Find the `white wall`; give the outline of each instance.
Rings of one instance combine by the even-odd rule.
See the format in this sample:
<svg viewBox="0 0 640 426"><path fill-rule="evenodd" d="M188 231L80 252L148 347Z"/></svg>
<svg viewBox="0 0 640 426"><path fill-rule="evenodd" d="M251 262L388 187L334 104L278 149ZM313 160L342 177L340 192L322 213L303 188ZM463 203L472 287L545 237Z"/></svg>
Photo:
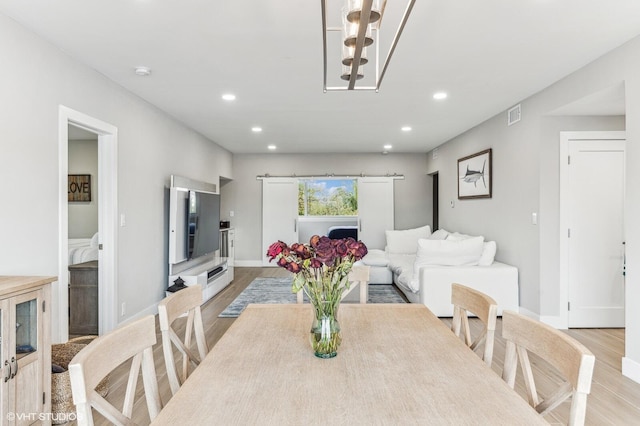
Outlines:
<svg viewBox="0 0 640 426"><path fill-rule="evenodd" d="M499 244L496 259L519 267L520 305L529 311L545 315L558 315L559 299L557 290L559 278L558 248L559 242L559 216L545 211L559 211L559 131L580 130L624 130L624 117L546 117L532 125L531 111L527 110L522 122L510 127L506 125L506 113L495 117L438 148L438 158L434 160L429 156L429 172L439 171L440 211L440 228L484 236L489 240L494 240ZM457 159L487 148L492 148L493 164L493 186L491 199L457 200ZM538 212L539 226L532 225L531 215ZM542 174L538 170L538 163L545 166ZM546 160L538 162L541 155ZM452 200L455 207L449 207Z"/></svg>
<svg viewBox="0 0 640 426"><path fill-rule="evenodd" d="M424 154L349 154L345 155L317 154L299 155L287 154L237 155L233 156L234 180L225 186L223 197L229 194L232 198L224 207L233 209L235 214L230 223L236 230L236 264L245 265L262 263L262 248L261 244L262 232L262 181L256 179L257 175L269 174L273 176L281 175L338 174L403 174L405 179L395 181L394 191L395 203L395 229L406 229L432 223L432 180L425 172L426 162ZM229 212L222 212L220 217L224 217Z"/></svg>
<svg viewBox="0 0 640 426"><path fill-rule="evenodd" d="M162 298L167 279L167 224L165 208L165 189L172 173L217 184L219 175L231 177L231 154L96 72L77 62L7 17L0 15L0 55L4 66L0 67L0 126L2 150L0 156L0 175L2 179L0 219L0 275L56 275L58 268L58 195L58 107L63 105L118 127L118 194L119 212L126 215L126 226L118 229L118 304L126 303L127 313L120 321L152 307Z"/></svg>
<svg viewBox="0 0 640 426"><path fill-rule="evenodd" d="M69 238L91 238L98 230L98 144L96 140L77 140L69 141L68 150L68 166L69 174L89 174L91 177L91 202L72 202L68 203L68 232Z"/></svg>
<svg viewBox="0 0 640 426"><path fill-rule="evenodd" d="M440 173L441 191L444 201L440 215L440 223L445 228L464 228L475 233L482 233L499 241L498 258L518 266L520 270L521 305L526 310L550 318L566 312L566 307L559 306L558 288L559 200L559 132L567 130L626 130L627 142L626 241L627 245L626 316L626 357L623 361L623 373L640 382L640 310L637 305L640 298L640 227L637 219L640 215L640 167L640 158L640 38L636 38L522 102L522 121L510 127L506 127L506 111L459 136L439 148L438 159L434 160L428 155L428 171L446 170ZM455 197L454 183L455 173L454 165L457 158L490 147L494 149L494 196L491 200L457 201L454 209L448 208L448 200ZM591 94L620 84L625 82L626 117L593 118L583 117L548 117L550 113L560 107ZM531 225L531 212L539 212L539 226Z"/></svg>

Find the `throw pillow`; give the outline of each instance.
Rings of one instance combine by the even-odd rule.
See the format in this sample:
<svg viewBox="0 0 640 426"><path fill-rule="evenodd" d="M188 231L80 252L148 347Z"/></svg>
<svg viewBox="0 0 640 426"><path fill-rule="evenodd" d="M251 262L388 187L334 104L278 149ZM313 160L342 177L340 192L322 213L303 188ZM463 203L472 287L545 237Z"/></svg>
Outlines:
<svg viewBox="0 0 640 426"><path fill-rule="evenodd" d="M426 226L405 230L385 230L387 247L387 251L392 254L412 254L416 253L418 240L422 238L427 238L431 235L430 226Z"/></svg>
<svg viewBox="0 0 640 426"><path fill-rule="evenodd" d="M462 234L458 232L454 232L449 234L446 239L452 241L459 241L467 239L472 238L472 236L466 234Z"/></svg>
<svg viewBox="0 0 640 426"><path fill-rule="evenodd" d="M483 266L490 266L494 261L495 256L497 251L497 245L495 241L487 241L489 242L484 242L483 251L481 256L478 262L478 265Z"/></svg>
<svg viewBox="0 0 640 426"><path fill-rule="evenodd" d="M414 273L418 273L420 267L430 265L453 266L466 266L477 265L483 251L484 241L484 237L478 236L458 241L421 239L418 243L418 249L414 266Z"/></svg>
<svg viewBox="0 0 640 426"><path fill-rule="evenodd" d="M92 237L90 241L90 247L98 247L99 239L99 234L96 232Z"/></svg>
<svg viewBox="0 0 640 426"><path fill-rule="evenodd" d="M435 231L428 237L428 239L437 240L442 240L447 239L447 237L450 233L447 231L443 229L439 229Z"/></svg>

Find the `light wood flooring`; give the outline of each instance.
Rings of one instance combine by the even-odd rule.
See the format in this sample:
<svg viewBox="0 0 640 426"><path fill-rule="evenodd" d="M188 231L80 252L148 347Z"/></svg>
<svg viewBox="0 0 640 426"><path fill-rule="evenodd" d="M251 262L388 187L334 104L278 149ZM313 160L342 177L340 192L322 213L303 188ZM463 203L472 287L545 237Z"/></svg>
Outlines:
<svg viewBox="0 0 640 426"><path fill-rule="evenodd" d="M597 356L591 393L588 398L587 425L640 425L640 385L621 375L621 361L624 351L624 329L572 329L567 332L589 348ZM221 318L217 317L255 277L278 277L287 276L288 272L280 268L235 268L235 278L232 284L203 306L202 312L208 346L212 348L233 322L234 318ZM557 375L538 358L532 355L531 359L538 390L542 397L559 383ZM123 365L112 373L109 394L106 398L117 407L121 407L124 396L129 365ZM159 329L156 332L158 341L154 349L156 367L162 402L166 403L170 398L170 391L166 376ZM133 419L137 424L149 424L149 419L142 391L142 383L139 381ZM493 361L493 369L501 375L505 344L501 337L501 322L499 319ZM566 424L568 420L570 402L565 402L545 418L552 424ZM521 375L519 371L516 383L516 391L526 399ZM110 424L97 413L93 416L97 425ZM482 326L478 320L472 319L472 328L478 330ZM449 326L450 318L442 318L443 322ZM176 353L176 360L180 356Z"/></svg>

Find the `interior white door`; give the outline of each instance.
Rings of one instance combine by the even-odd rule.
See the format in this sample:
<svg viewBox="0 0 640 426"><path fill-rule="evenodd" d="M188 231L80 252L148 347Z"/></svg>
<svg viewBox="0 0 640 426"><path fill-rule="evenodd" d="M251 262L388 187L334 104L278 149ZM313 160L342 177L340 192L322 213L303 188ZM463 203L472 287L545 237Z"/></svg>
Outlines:
<svg viewBox="0 0 640 426"><path fill-rule="evenodd" d="M380 249L384 250L386 243L385 231L394 229L394 179L389 177L362 177L358 179L358 239L364 242L369 249Z"/></svg>
<svg viewBox="0 0 640 426"><path fill-rule="evenodd" d="M266 254L268 247L274 242L280 240L288 244L298 242L297 222L298 216L298 178L264 178L262 194L263 198L262 227L262 245L263 265L270 265L269 260Z"/></svg>
<svg viewBox="0 0 640 426"><path fill-rule="evenodd" d="M623 274L624 246L625 140L570 140L568 147L569 154L568 177L568 255L569 327L624 327L624 278Z"/></svg>

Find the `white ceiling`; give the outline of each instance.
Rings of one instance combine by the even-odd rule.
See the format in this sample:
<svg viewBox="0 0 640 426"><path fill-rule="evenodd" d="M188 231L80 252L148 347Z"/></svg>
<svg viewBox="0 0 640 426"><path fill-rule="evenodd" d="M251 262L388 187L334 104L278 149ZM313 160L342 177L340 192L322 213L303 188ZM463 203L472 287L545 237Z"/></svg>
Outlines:
<svg viewBox="0 0 640 426"><path fill-rule="evenodd" d="M234 153L267 153L267 144L276 144L279 153L310 152L381 152L384 144L393 144L392 152L425 152L542 89L640 33L640 0L417 0L379 92L322 92L322 41L320 0L219 1L195 0L171 1L149 0L0 0L0 12L12 17L69 54ZM388 46L395 22L406 5L406 0L389 0L381 31L381 46ZM145 65L153 69L150 77L135 76L133 67ZM450 95L445 101L433 101L433 92L444 90ZM229 92L238 95L234 102L222 101L221 94ZM263 127L263 133L252 133L251 126ZM412 126L412 132L400 132L401 126ZM370 77L374 71L369 66L365 70Z"/></svg>

